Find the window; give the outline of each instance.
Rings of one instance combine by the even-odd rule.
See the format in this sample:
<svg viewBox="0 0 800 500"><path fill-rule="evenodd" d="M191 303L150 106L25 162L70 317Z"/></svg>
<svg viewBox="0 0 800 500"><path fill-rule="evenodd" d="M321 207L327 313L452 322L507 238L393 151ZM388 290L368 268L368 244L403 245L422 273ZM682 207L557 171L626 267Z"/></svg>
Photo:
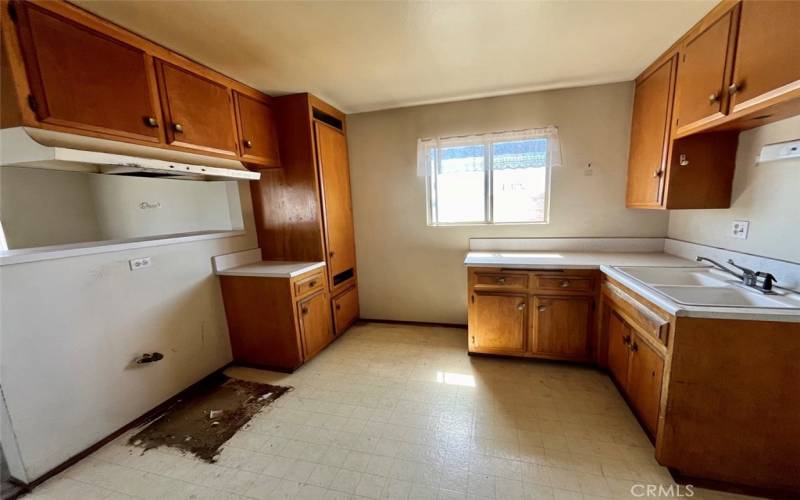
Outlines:
<svg viewBox="0 0 800 500"><path fill-rule="evenodd" d="M428 223L434 225L525 223L544 223L548 222L550 167L560 163L556 127L542 129L487 134L475 136L420 140L418 147L419 160L418 171L427 178Z"/></svg>

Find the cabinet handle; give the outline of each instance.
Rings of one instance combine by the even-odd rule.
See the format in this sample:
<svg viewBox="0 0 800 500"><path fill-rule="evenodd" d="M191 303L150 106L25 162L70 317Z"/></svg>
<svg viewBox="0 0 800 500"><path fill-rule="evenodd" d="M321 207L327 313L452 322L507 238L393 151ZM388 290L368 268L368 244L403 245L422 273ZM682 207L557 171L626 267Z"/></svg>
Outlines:
<svg viewBox="0 0 800 500"><path fill-rule="evenodd" d="M334 251L330 251L328 255L329 255L330 258L333 258L335 254L335 252Z"/></svg>
<svg viewBox="0 0 800 500"><path fill-rule="evenodd" d="M536 309L540 312L545 312L547 308L543 305L541 305Z"/></svg>
<svg viewBox="0 0 800 500"><path fill-rule="evenodd" d="M317 281L313 280L309 282L309 287L313 287L312 288L316 286L316 282Z"/></svg>
<svg viewBox="0 0 800 500"><path fill-rule="evenodd" d="M247 139L246 139L244 140L243 141L243 145L247 148L252 148L252 141Z"/></svg>
<svg viewBox="0 0 800 500"><path fill-rule="evenodd" d="M631 352L637 352L638 350L638 344L634 341L630 344L630 348Z"/></svg>
<svg viewBox="0 0 800 500"><path fill-rule="evenodd" d="M737 83L732 83L728 88L728 93L729 95L733 95L738 92L741 88L741 84Z"/></svg>
<svg viewBox="0 0 800 500"><path fill-rule="evenodd" d="M631 342L631 336L629 335L624 335L622 338L623 344L627 346L629 346Z"/></svg>
<svg viewBox="0 0 800 500"><path fill-rule="evenodd" d="M301 308L302 315L303 313L304 315L308 313L309 312L308 308L304 306L304 307Z"/></svg>
<svg viewBox="0 0 800 500"><path fill-rule="evenodd" d="M521 311L525 309L525 303L520 303L517 307L518 310Z"/></svg>
<svg viewBox="0 0 800 500"><path fill-rule="evenodd" d="M336 304L335 307L335 308L337 311L341 309L341 305L340 304Z"/></svg>
<svg viewBox="0 0 800 500"><path fill-rule="evenodd" d="M501 277L497 278L497 284L505 284L506 280L504 277Z"/></svg>
<svg viewBox="0 0 800 500"><path fill-rule="evenodd" d="M157 128L158 126L158 121L153 117L145 117L144 120L146 126L153 128Z"/></svg>
<svg viewBox="0 0 800 500"><path fill-rule="evenodd" d="M663 172L661 168L658 169L653 172L653 177L657 178L658 177L662 176Z"/></svg>
<svg viewBox="0 0 800 500"><path fill-rule="evenodd" d="M709 104L712 104L718 101L719 101L719 93L717 92L710 94L708 98Z"/></svg>
<svg viewBox="0 0 800 500"><path fill-rule="evenodd" d="M570 284L568 280L564 280L560 282L560 287L562 288L566 288L570 286Z"/></svg>
<svg viewBox="0 0 800 500"><path fill-rule="evenodd" d="M172 127L175 132L182 133L184 130L182 125L178 123L174 123Z"/></svg>
<svg viewBox="0 0 800 500"><path fill-rule="evenodd" d="M682 166L688 166L690 162L689 161L686 154L680 154L679 157L679 165Z"/></svg>

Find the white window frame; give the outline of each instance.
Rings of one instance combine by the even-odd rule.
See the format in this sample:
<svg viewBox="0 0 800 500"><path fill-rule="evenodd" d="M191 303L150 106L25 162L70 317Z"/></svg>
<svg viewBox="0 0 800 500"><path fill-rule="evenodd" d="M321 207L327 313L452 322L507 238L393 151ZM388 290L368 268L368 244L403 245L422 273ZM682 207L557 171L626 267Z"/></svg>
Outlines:
<svg viewBox="0 0 800 500"><path fill-rule="evenodd" d="M428 226L436 227L502 225L538 225L549 224L551 196L551 187L552 167L560 164L560 149L557 136L547 138L549 151L554 147L558 150L557 159L549 152L546 165L538 168L545 168L545 193L544 214L543 220L537 221L495 222L494 217L493 183L494 179L493 144L497 142L507 142L513 140L535 139L543 137L540 130L556 130L554 126L547 129L538 129L534 131L527 137L523 135L526 131L514 132L521 135L515 138L506 137L506 133L497 133L474 136L474 142L465 139L461 144L465 146L472 145L484 145L484 165L488 167L484 169L484 191L485 215L484 220L476 221L442 222L438 221L437 208L435 201L437 174L437 168L430 169L426 176L426 213ZM424 152L420 151L418 162L427 161L427 150ZM445 144L426 147L440 149L448 146L445 138ZM421 141L419 148L426 148ZM555 141L554 145L549 141Z"/></svg>

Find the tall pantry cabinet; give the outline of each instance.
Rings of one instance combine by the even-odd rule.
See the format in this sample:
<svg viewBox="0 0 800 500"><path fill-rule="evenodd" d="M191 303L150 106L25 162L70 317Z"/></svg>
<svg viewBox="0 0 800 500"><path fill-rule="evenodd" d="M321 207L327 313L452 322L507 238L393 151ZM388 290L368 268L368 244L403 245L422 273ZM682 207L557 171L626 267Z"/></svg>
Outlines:
<svg viewBox="0 0 800 500"><path fill-rule="evenodd" d="M264 260L325 261L336 335L347 329L358 318L357 276L346 131L345 114L310 94L303 93L274 98L273 102L281 157L281 168L262 170L261 180L250 182L259 242Z"/></svg>

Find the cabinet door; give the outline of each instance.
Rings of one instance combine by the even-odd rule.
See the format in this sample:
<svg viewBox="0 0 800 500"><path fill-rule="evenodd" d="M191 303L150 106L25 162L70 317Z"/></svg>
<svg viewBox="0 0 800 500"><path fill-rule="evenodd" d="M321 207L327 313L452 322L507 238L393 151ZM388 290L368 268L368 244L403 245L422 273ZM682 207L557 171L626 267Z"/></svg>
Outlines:
<svg viewBox="0 0 800 500"><path fill-rule="evenodd" d="M674 81L675 57L669 59L651 73L636 86L634 101L628 171L626 205L632 208L660 208L663 189L663 182L666 173Z"/></svg>
<svg viewBox="0 0 800 500"><path fill-rule="evenodd" d="M656 432L659 413L664 362L657 352L638 336L634 335L631 343L630 372L627 392L631 402L647 429L653 436Z"/></svg>
<svg viewBox="0 0 800 500"><path fill-rule="evenodd" d="M325 231L328 254L328 266L332 284L334 288L342 282L336 276L355 269L355 252L349 169L346 137L343 132L320 122L315 122L314 127L323 198Z"/></svg>
<svg viewBox="0 0 800 500"><path fill-rule="evenodd" d="M734 67L731 103L733 111L738 111L794 90L800 89L800 2L794 1L745 0L742 4Z"/></svg>
<svg viewBox="0 0 800 500"><path fill-rule="evenodd" d="M552 355L566 359L577 359L581 360L589 358L589 336L591 328L591 316L593 299L588 297L538 297L534 298L532 314L534 318L533 331L533 353Z"/></svg>
<svg viewBox="0 0 800 500"><path fill-rule="evenodd" d="M332 329L330 313L330 306L327 293L321 292L304 299L298 303L301 333L303 341L304 360L308 360L331 342L334 338Z"/></svg>
<svg viewBox="0 0 800 500"><path fill-rule="evenodd" d="M519 294L495 294L474 292L471 296L471 301L469 311L469 345L470 351L497 353L519 354L526 351L527 311L527 296Z"/></svg>
<svg viewBox="0 0 800 500"><path fill-rule="evenodd" d="M738 13L735 7L700 33L696 34L685 43L678 68L676 90L677 96L676 123L679 131L690 128L721 116L725 113L728 99L727 84L730 61L733 52L735 17Z"/></svg>
<svg viewBox="0 0 800 500"><path fill-rule="evenodd" d="M234 91L237 112L239 137L242 156L245 160L255 161L270 166L280 166L277 134L273 109L269 103L242 94Z"/></svg>
<svg viewBox="0 0 800 500"><path fill-rule="evenodd" d="M629 360L630 353L629 346L631 343L631 330L623 319L612 310L608 314L605 324L605 328L608 341L608 368L612 375L623 389L627 389Z"/></svg>
<svg viewBox="0 0 800 500"><path fill-rule="evenodd" d="M18 26L20 43L28 77L35 103L34 108L38 119L44 123L123 138L129 138L160 143L162 135L159 126L160 114L151 59L143 51L46 10L31 2L15 2L19 18Z"/></svg>
<svg viewBox="0 0 800 500"><path fill-rule="evenodd" d="M165 115L167 142L174 145L220 154L235 155L237 151L235 137L234 116L230 90L223 85L163 61L157 61L157 69L162 108Z"/></svg>
<svg viewBox="0 0 800 500"><path fill-rule="evenodd" d="M342 334L358 317L358 289L354 287L341 293L333 298L333 316L336 329L336 335Z"/></svg>

